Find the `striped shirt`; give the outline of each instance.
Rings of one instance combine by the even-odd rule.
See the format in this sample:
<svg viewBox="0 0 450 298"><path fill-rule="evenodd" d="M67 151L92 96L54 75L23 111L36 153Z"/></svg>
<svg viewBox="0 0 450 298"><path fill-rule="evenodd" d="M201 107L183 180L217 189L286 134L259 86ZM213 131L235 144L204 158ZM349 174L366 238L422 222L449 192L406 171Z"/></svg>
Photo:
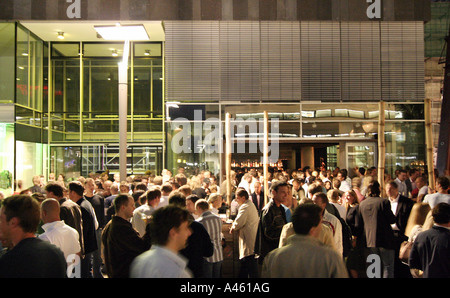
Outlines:
<svg viewBox="0 0 450 298"><path fill-rule="evenodd" d="M210 211L206 211L196 220L201 223L202 223L205 228L210 236L214 248L214 252L212 256L204 259L210 263L214 263L218 262L223 261L223 251L221 242L222 238L222 221L220 217Z"/></svg>

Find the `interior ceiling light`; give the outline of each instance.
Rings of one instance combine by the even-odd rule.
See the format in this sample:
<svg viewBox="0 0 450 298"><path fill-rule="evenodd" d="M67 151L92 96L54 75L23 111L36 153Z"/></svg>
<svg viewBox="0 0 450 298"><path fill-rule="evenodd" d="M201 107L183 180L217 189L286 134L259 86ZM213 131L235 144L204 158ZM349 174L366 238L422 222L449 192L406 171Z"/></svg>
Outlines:
<svg viewBox="0 0 450 298"><path fill-rule="evenodd" d="M145 55L146 56L150 56L150 50L145 50L144 56Z"/></svg>
<svg viewBox="0 0 450 298"><path fill-rule="evenodd" d="M117 50L113 50L112 52L112 56L117 57L118 55Z"/></svg>
<svg viewBox="0 0 450 298"><path fill-rule="evenodd" d="M125 25L115 24L117 25L105 26L93 26L97 32L103 39L108 40L121 41L125 40L140 41L148 41L149 37L145 28L143 25Z"/></svg>
<svg viewBox="0 0 450 298"><path fill-rule="evenodd" d="M62 39L61 40L65 38L64 36L64 32L58 32L58 37L57 35L58 39Z"/></svg>

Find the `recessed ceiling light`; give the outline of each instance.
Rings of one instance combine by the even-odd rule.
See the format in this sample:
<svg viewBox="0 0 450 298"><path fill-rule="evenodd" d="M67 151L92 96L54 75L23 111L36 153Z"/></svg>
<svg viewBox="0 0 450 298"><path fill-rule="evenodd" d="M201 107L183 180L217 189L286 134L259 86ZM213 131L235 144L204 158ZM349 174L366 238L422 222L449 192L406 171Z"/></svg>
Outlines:
<svg viewBox="0 0 450 298"><path fill-rule="evenodd" d="M64 33L65 32L58 32L58 34L57 38L62 40L63 39L65 38Z"/></svg>
<svg viewBox="0 0 450 298"><path fill-rule="evenodd" d="M125 40L138 41L142 41L149 40L149 37L143 25L116 25L114 26L94 26L95 30L101 35L103 39L108 40L124 41Z"/></svg>
<svg viewBox="0 0 450 298"><path fill-rule="evenodd" d="M145 55L146 56L150 56L150 50L145 50L144 56Z"/></svg>
<svg viewBox="0 0 450 298"><path fill-rule="evenodd" d="M112 52L112 56L117 57L118 55L117 50L113 50Z"/></svg>

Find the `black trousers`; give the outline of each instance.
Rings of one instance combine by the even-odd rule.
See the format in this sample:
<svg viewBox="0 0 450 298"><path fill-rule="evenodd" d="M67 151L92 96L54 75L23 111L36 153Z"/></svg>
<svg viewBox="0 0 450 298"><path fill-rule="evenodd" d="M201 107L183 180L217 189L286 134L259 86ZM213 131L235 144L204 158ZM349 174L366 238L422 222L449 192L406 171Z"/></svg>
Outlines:
<svg viewBox="0 0 450 298"><path fill-rule="evenodd" d="M239 274L239 278L258 278L258 269L257 260L255 259L255 255L251 255L243 258L239 260L240 266Z"/></svg>

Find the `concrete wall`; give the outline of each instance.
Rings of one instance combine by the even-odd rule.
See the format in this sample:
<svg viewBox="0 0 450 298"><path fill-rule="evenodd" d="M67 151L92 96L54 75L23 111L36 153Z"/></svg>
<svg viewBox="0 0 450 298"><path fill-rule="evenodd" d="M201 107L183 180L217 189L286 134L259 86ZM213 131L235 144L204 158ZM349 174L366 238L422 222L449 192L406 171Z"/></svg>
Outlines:
<svg viewBox="0 0 450 298"><path fill-rule="evenodd" d="M364 0L1 0L0 5L0 20L70 20L73 15L67 14L68 10L76 15L75 20L199 20L286 20L291 21L300 20L368 21L367 8L373 4ZM431 17L431 0L371 0L379 4L381 20L388 21L428 21Z"/></svg>

